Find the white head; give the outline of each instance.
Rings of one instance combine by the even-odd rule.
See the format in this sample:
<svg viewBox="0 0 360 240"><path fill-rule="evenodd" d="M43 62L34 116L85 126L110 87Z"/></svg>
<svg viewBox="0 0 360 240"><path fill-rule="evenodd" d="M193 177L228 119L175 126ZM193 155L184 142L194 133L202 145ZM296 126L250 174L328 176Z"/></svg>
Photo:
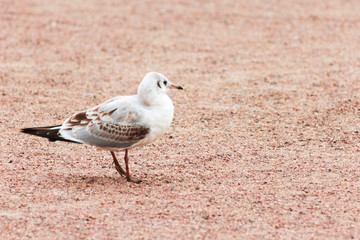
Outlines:
<svg viewBox="0 0 360 240"><path fill-rule="evenodd" d="M150 72L145 75L145 76L140 84L138 88L138 95L143 101L146 105L156 105L160 101L159 97L166 94L166 92L170 89L177 89L181 90L184 89L180 86L176 86L171 83L163 74L155 72Z"/></svg>

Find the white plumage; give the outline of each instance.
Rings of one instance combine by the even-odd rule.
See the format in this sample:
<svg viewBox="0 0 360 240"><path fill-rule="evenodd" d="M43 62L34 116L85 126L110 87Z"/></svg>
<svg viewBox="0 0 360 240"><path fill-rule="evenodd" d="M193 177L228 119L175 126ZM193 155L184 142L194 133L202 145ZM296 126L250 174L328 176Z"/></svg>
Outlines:
<svg viewBox="0 0 360 240"><path fill-rule="evenodd" d="M174 113L174 107L172 101L166 93L169 89L182 89L182 87L173 85L164 75L154 72L149 72L143 79L138 88L137 95L125 96L117 96L105 102L86 111L77 113L70 117L61 125L49 127L29 128L23 129L22 132L48 138L51 141L66 141L91 145L105 149L110 150L114 160L116 168L121 175L125 174L128 181L133 181L130 176L128 168L128 163L127 150L132 148L150 143L162 135L169 127L172 121ZM113 151L120 151L125 150L126 173L119 165Z"/></svg>

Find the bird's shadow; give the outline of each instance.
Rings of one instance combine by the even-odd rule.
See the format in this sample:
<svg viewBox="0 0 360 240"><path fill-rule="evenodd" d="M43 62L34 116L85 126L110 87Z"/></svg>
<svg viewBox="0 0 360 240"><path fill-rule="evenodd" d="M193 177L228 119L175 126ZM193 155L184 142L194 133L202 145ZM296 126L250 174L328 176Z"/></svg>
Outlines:
<svg viewBox="0 0 360 240"><path fill-rule="evenodd" d="M58 174L53 173L48 175L47 180L56 188L60 187L61 188L65 188L83 190L87 188L116 188L120 186L127 186L131 185L135 187L141 185L135 183L127 182L126 178L119 176L95 176L80 174L70 174L66 175Z"/></svg>

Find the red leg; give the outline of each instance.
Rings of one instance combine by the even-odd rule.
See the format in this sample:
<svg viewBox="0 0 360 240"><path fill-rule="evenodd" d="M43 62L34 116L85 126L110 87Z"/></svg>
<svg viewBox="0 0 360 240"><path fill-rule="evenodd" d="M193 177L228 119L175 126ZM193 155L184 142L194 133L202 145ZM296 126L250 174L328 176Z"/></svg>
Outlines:
<svg viewBox="0 0 360 240"><path fill-rule="evenodd" d="M113 151L110 151L112 155L115 165L115 167L119 174L122 176L126 175L126 173L122 168L118 162L118 161Z"/></svg>
<svg viewBox="0 0 360 240"><path fill-rule="evenodd" d="M125 156L124 156L126 168L126 175L127 181L136 183L140 183L142 181L140 180L133 180L130 175L129 169L129 165L128 163L129 163L128 155L128 151L126 148L125 152Z"/></svg>

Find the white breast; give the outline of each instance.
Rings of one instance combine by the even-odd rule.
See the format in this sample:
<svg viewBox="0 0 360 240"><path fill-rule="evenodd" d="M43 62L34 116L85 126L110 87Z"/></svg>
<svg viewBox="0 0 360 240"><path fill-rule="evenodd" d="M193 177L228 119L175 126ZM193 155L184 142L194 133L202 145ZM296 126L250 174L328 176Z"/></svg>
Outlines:
<svg viewBox="0 0 360 240"><path fill-rule="evenodd" d="M160 97L162 97L162 105L150 106L143 106L143 115L142 120L147 123L150 128L150 132L149 135L133 147L144 145L152 142L165 133L169 128L173 119L174 113L174 107L171 99L165 94Z"/></svg>

